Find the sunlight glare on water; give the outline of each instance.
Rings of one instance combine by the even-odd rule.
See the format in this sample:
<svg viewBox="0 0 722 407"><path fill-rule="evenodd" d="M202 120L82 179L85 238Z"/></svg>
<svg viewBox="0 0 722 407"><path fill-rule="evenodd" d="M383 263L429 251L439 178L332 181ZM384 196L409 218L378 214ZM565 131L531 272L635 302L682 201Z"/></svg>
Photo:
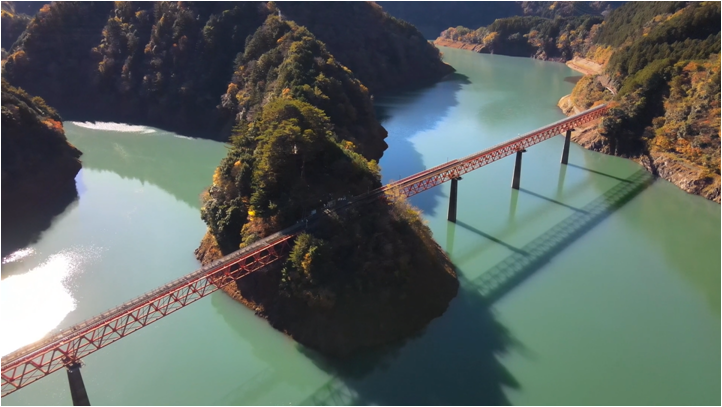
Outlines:
<svg viewBox="0 0 722 407"><path fill-rule="evenodd" d="M83 265L93 258L99 258L98 250L88 249L66 250L50 255L46 261L23 274L10 276L3 279L0 288L2 295L2 318L3 334L0 340L0 352L5 355L42 338L60 324L66 316L76 308L76 299L72 296L70 288L73 281L83 269ZM27 248L13 253L2 260L5 266L34 254L33 249Z"/></svg>

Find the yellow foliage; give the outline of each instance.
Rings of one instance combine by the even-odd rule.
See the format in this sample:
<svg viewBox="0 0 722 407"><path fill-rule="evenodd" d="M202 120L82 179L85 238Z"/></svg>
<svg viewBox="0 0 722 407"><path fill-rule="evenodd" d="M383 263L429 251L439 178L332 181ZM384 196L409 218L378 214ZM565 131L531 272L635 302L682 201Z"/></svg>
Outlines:
<svg viewBox="0 0 722 407"><path fill-rule="evenodd" d="M484 45L488 45L494 42L499 36L500 35L496 32L492 32L490 33L484 37L483 42Z"/></svg>
<svg viewBox="0 0 722 407"><path fill-rule="evenodd" d="M310 275L311 260L312 260L310 253L307 252L305 255L301 265L303 271L306 275Z"/></svg>
<svg viewBox="0 0 722 407"><path fill-rule="evenodd" d="M213 184L217 186L219 186L221 182L221 177L222 177L220 173L220 168L216 168L213 175Z"/></svg>
<svg viewBox="0 0 722 407"><path fill-rule="evenodd" d="M672 148L672 144L666 136L662 135L657 135L652 141L652 145L664 151L668 151Z"/></svg>
<svg viewBox="0 0 722 407"><path fill-rule="evenodd" d="M14 63L17 64L26 62L27 58L26 57L26 53L22 50L18 50L8 57L8 60L10 60Z"/></svg>
<svg viewBox="0 0 722 407"><path fill-rule="evenodd" d="M381 168L376 161L377 160L369 160L371 161L367 161L369 170L373 172L374 174L379 175L380 175L381 171Z"/></svg>

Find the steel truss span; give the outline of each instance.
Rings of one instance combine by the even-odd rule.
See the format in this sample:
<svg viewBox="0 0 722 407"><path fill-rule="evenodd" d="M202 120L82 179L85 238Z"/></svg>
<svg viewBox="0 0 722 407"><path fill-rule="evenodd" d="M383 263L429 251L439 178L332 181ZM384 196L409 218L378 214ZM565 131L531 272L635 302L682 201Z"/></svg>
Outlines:
<svg viewBox="0 0 722 407"><path fill-rule="evenodd" d="M290 251L292 240L304 227L304 220L295 225L222 258L190 274L156 289L126 303L47 338L2 357L2 393L3 397L44 377L68 365L76 363L82 358L216 291L221 288L282 258ZM546 140L552 137L601 117L609 109L604 104L472 155L446 163L379 188L350 200L335 210L339 211L383 197L393 200L395 196L412 196ZM305 220L314 221L319 215L313 215Z"/></svg>
<svg viewBox="0 0 722 407"><path fill-rule="evenodd" d="M86 356L216 291L220 288L251 273L260 269L286 255L290 249L290 242L295 236L289 235L280 237L266 245L255 246L238 254L234 253L230 259L224 258L221 264L215 263L170 283L109 311L66 330L55 336L12 353L2 358L2 396L9 394Z"/></svg>
<svg viewBox="0 0 722 407"><path fill-rule="evenodd" d="M592 121L600 118L610 108L604 104L581 113L556 122L503 143L460 159L454 160L387 185L380 189L408 197L412 196L477 169L553 137Z"/></svg>

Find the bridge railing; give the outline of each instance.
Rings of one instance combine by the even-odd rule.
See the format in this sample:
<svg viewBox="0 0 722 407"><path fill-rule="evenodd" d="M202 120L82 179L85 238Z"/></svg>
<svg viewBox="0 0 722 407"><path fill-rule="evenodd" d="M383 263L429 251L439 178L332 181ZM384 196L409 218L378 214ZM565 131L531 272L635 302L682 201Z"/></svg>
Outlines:
<svg viewBox="0 0 722 407"><path fill-rule="evenodd" d="M49 337L2 357L2 397L61 368L68 363L75 361L215 291L225 285L263 267L280 258L290 247L290 242L296 234L304 229L306 222L317 220L319 215L315 214L282 231L276 233L213 262L187 275ZM602 105L466 157L448 162L361 195L348 201L333 210L341 211L383 196L391 190L398 191L408 197L469 172L575 127L600 117L608 108Z"/></svg>
<svg viewBox="0 0 722 407"><path fill-rule="evenodd" d="M226 262L220 263L216 262L112 309L63 331L47 339L21 349L2 358L2 395L6 395L39 379L130 334L187 305L214 292L220 288L283 257L290 248L290 241L296 234L287 234L283 231L270 236L257 244L245 248L225 257ZM297 226L288 229L294 230Z"/></svg>
<svg viewBox="0 0 722 407"><path fill-rule="evenodd" d="M610 108L606 105L601 105L584 112L558 121L549 125L517 137L468 156L448 162L380 188L376 191L382 192L392 189L396 189L407 198L484 166L562 133L599 118Z"/></svg>

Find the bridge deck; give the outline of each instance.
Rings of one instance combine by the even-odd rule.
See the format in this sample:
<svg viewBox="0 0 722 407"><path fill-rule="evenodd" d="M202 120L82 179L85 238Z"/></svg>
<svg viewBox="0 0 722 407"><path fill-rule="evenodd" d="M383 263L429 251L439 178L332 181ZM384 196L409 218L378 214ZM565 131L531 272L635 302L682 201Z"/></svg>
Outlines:
<svg viewBox="0 0 722 407"><path fill-rule="evenodd" d="M247 275L283 257L290 248L291 241L305 226L303 220L295 225L261 240L180 278L88 320L2 357L2 396L9 394L60 369L65 366L118 340L217 290L221 287ZM559 121L480 152L438 166L410 176L357 197L336 208L341 210L385 196L393 200L394 192L409 197L534 145L583 124L601 117L608 108L603 105Z"/></svg>

